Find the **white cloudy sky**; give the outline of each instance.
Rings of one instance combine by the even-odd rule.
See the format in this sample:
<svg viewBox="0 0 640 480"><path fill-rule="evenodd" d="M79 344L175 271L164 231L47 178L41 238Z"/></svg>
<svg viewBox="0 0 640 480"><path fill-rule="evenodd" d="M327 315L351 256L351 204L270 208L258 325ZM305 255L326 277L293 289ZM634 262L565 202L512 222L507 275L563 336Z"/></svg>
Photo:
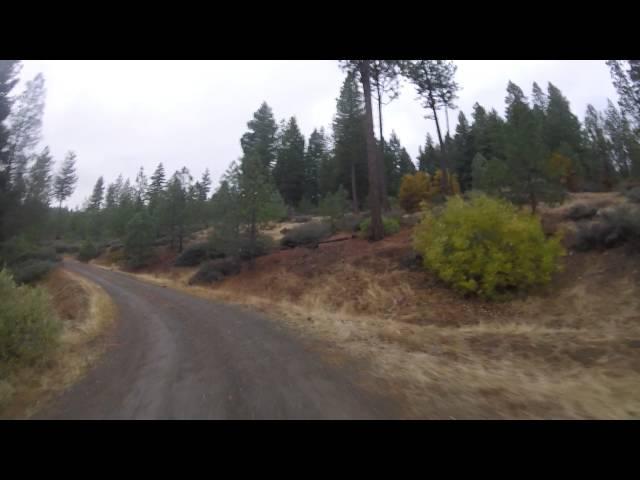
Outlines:
<svg viewBox="0 0 640 480"><path fill-rule="evenodd" d="M42 143L49 145L55 158L61 160L67 150L75 150L80 181L69 205L79 205L88 197L97 178L102 174L109 183L120 173L133 179L139 167L143 166L148 175L162 161L168 174L186 165L197 178L208 166L215 183L231 161L237 159L241 153L239 140L254 112L264 100L271 106L278 121L295 115L304 134L308 136L315 127L330 126L335 110L335 101L344 77L335 61L31 61L23 61L22 78L27 80L40 71L45 75L47 91ZM494 107L503 115L506 84L510 80L519 85L528 95L535 80L545 89L548 81L554 83L568 97L574 112L582 119L588 102L600 109L605 108L607 98L617 99L604 61L499 61L459 60L457 79L462 87L458 106L468 117L476 100L488 109ZM426 119L412 87L404 85L400 97L383 110L385 137L394 129L414 160L428 130L435 133L433 121ZM450 115L450 129L455 129L456 112Z"/></svg>

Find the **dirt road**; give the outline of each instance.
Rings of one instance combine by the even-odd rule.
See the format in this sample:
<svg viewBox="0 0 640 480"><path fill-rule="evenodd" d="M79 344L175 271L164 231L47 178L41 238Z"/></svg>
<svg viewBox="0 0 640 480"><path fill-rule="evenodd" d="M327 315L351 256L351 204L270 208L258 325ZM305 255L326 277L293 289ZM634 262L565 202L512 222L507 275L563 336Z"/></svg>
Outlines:
<svg viewBox="0 0 640 480"><path fill-rule="evenodd" d="M119 312L116 330L108 338L109 350L85 378L65 392L33 418L44 419L349 419L398 418L398 409L391 400L365 391L356 384L356 369L331 367L290 334L262 316L230 306L214 303L173 290L141 282L126 275L75 262L65 262L65 268L85 276L104 288L117 305Z"/></svg>

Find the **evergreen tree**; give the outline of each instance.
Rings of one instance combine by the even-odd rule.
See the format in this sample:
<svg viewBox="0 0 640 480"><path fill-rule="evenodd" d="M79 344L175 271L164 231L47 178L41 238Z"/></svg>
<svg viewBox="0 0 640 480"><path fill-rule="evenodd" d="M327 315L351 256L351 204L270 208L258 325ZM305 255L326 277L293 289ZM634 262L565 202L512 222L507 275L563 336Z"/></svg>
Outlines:
<svg viewBox="0 0 640 480"><path fill-rule="evenodd" d="M476 151L475 146L475 141L472 130L463 112L459 112L458 122L454 139L454 159L455 169L462 191L470 190L472 186L472 162Z"/></svg>
<svg viewBox="0 0 640 480"><path fill-rule="evenodd" d="M338 185L342 185L350 194L353 210L358 211L360 204L360 200L366 197L368 190L368 171L366 161L366 145L364 135L364 111L363 98L354 73L348 73L342 86L337 103L336 113L333 123L334 149L334 156ZM333 193L334 189L325 193Z"/></svg>
<svg viewBox="0 0 640 480"><path fill-rule="evenodd" d="M11 190L11 170L9 150L8 146L9 142L10 131L5 122L10 115L13 103L13 99L10 94L18 81L18 76L21 66L20 61L10 60L0 60L0 242L10 235L6 224L7 220L6 216L17 207L18 202Z"/></svg>
<svg viewBox="0 0 640 480"><path fill-rule="evenodd" d="M507 88L506 107L507 121L505 135L506 142L505 147L506 159L509 175L507 180L509 188L507 195L513 201L527 203L531 206L532 213L536 213L538 203L542 200L557 200L562 194L559 178L555 178L549 168L549 154L543 142L543 126L536 117L529 106L526 97L520 88L510 81Z"/></svg>
<svg viewBox="0 0 640 480"><path fill-rule="evenodd" d="M380 190L382 205L385 210L389 210L390 207L387 195L390 188L388 184L389 180L387 173L388 169L384 162L385 154L385 141L383 133L383 127L382 106L391 102L399 96L399 77L401 73L400 62L392 60L371 60L370 76L373 95L377 105L380 151L379 162L378 166L380 174Z"/></svg>
<svg viewBox="0 0 640 480"><path fill-rule="evenodd" d="M9 118L10 130L7 148L7 161L10 174L14 174L12 169L16 164L20 166L15 174L20 175L24 173L28 159L41 137L42 118L44 110L45 95L44 78L42 74L37 74L34 79L27 82L24 92L17 97L14 110Z"/></svg>
<svg viewBox="0 0 640 480"><path fill-rule="evenodd" d="M418 170L430 174L428 175L433 175L438 168L439 162L438 154L433 139L428 132L426 136L425 148L423 149L419 146L418 163Z"/></svg>
<svg viewBox="0 0 640 480"><path fill-rule="evenodd" d="M163 195L165 184L165 172L163 164L159 163L156 169L150 178L150 183L146 193L150 211L152 215L158 206Z"/></svg>
<svg viewBox="0 0 640 480"><path fill-rule="evenodd" d="M92 194L89 201L88 209L97 211L101 208L104 197L104 180L101 175L96 182L94 186Z"/></svg>
<svg viewBox="0 0 640 480"><path fill-rule="evenodd" d="M277 160L273 172L273 176L276 185L282 197L287 204L293 206L297 206L302 199L304 194L305 180L305 163L304 159L305 147L305 140L297 124L295 117L291 117L286 127L282 133L282 138L277 153Z"/></svg>
<svg viewBox="0 0 640 480"><path fill-rule="evenodd" d="M27 200L38 203L48 208L51 197L53 160L48 147L45 147L41 153L37 155L34 163L29 170L27 185Z"/></svg>
<svg viewBox="0 0 640 480"><path fill-rule="evenodd" d="M144 172L144 168L141 166L138 173L136 177L135 196L136 208L140 209L144 206L147 195L148 185L147 178Z"/></svg>
<svg viewBox="0 0 640 480"><path fill-rule="evenodd" d="M578 156L582 149L581 125L577 117L571 112L569 103L558 88L549 82L548 87L548 100L544 118L544 138L548 152L556 152L562 144L567 145L573 153L572 161L578 164Z"/></svg>
<svg viewBox="0 0 640 480"><path fill-rule="evenodd" d="M439 121L437 111L443 108L455 108L454 102L459 87L454 78L457 67L451 61L437 60L415 60L403 63L405 74L414 85L418 94L422 99L424 108L432 111L427 116L435 121L440 148L443 155L440 156L440 169L443 173L441 180L441 191L446 195L449 190L449 165Z"/></svg>
<svg viewBox="0 0 640 480"><path fill-rule="evenodd" d="M261 158L264 166L268 170L274 167L276 156L276 140L277 126L271 108L264 101L260 108L255 112L251 121L249 121L247 125L250 130L241 137L241 146L245 156L250 154L254 154Z"/></svg>
<svg viewBox="0 0 640 480"><path fill-rule="evenodd" d="M616 109L612 102L608 100L608 107L605 114L604 129L609 141L609 151L611 155L611 161L616 172L623 178L628 178L637 172L639 167L638 163L640 159L638 158L639 142L637 137L633 133L627 117Z"/></svg>
<svg viewBox="0 0 640 480"><path fill-rule="evenodd" d="M609 143L604 132L604 121L601 115L591 104L588 104L584 120L584 134L586 149L584 161L585 175L588 180L588 184L592 190L598 190L603 189L607 191L611 189L613 185L613 176L614 170L611 159Z"/></svg>
<svg viewBox="0 0 640 480"><path fill-rule="evenodd" d="M606 62L610 69L614 85L619 96L619 104L623 113L631 117L635 124L635 129L640 129L640 60L610 60Z"/></svg>
<svg viewBox="0 0 640 480"><path fill-rule="evenodd" d="M314 129L310 136L304 160L305 164L304 169L304 195L312 204L317 205L319 200L321 183L320 178L320 173L322 169L328 162L329 153L323 127L320 130Z"/></svg>
<svg viewBox="0 0 640 480"><path fill-rule="evenodd" d="M132 216L126 227L126 234L124 242L124 251L128 268L138 268L146 265L150 261L152 254L152 249L154 237L153 232L153 221L146 211L142 210Z"/></svg>
<svg viewBox="0 0 640 480"><path fill-rule="evenodd" d="M53 195L59 203L59 209L62 205L62 202L73 194L78 178L76 174L75 164L76 160L76 154L70 150L67 154L59 172L54 181L54 186Z"/></svg>

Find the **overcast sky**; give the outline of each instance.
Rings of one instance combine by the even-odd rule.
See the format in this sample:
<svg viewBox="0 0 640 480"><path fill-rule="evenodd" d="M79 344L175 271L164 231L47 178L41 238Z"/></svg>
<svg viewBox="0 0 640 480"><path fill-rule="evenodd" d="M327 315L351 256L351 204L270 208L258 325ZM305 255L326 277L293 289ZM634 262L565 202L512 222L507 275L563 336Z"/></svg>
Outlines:
<svg viewBox="0 0 640 480"><path fill-rule="evenodd" d="M186 165L197 179L208 166L215 185L231 161L238 159L241 153L239 140L255 110L265 101L272 107L276 120L295 116L306 138L314 128L323 126L329 132L340 87L344 77L336 61L24 61L21 77L28 80L40 71L45 75L47 93L43 131L43 145L49 145L56 160L61 161L68 150L76 151L79 180L76 191L69 202L70 206L82 205L100 174L108 184L121 173L133 181L140 165L149 176L160 161L168 174ZM459 60L457 79L462 88L457 105L469 117L475 102L503 113L507 82L514 81L529 95L534 80L544 89L549 81L558 87L570 101L573 112L582 120L588 102L600 110L606 108L606 98L617 99L605 61L502 61ZM384 108L383 119L386 138L394 130L414 160L429 130L435 137L434 122L425 118L412 86L404 84L399 98ZM455 128L457 112L450 113L450 130Z"/></svg>

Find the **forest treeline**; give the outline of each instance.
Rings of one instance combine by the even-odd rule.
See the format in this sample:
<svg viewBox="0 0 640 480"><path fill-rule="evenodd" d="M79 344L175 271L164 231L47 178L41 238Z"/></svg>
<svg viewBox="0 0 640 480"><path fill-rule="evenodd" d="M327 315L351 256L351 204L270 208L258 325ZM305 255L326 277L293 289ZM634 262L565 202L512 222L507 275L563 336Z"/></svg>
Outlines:
<svg viewBox="0 0 640 480"><path fill-rule="evenodd" d="M449 118L455 110L460 88L455 79L456 67L452 61L430 60L402 61L377 60L340 62L346 74L336 101L336 111L330 131L317 127L306 139L295 117L278 121L266 101L256 110L240 140L243 156L232 164L214 190L208 169L196 180L187 167L167 173L161 163L150 173L141 167L134 178L97 178L91 195L80 208L70 209L62 205L72 194L76 184L75 155L72 151L60 162L54 161L48 147L38 150L45 102L45 79L40 73L26 83L23 92L14 93L20 68L19 61L0 61L0 236L2 261L14 264L28 244L49 241L104 241L118 239L142 251L161 238L173 248L181 251L186 233L214 225L227 249L256 249L260 224L295 212L305 213L335 209L371 210L375 229L377 211L387 211L396 204L404 177L422 172L440 184L440 195L479 190L521 204L530 204L534 212L539 202L559 201L569 191L609 191L624 181L640 177L640 66L638 61L608 61L619 99L617 107L611 100L603 113L589 105L580 120L559 88L549 82L544 88L534 82L528 94L512 81L506 86L505 115L476 103L470 117L459 111L454 129L449 130ZM427 135L416 159L412 159L394 131L388 139L383 137L384 107L398 97L402 81L413 85L428 118L434 121L437 137ZM379 130L374 138L374 116Z"/></svg>

